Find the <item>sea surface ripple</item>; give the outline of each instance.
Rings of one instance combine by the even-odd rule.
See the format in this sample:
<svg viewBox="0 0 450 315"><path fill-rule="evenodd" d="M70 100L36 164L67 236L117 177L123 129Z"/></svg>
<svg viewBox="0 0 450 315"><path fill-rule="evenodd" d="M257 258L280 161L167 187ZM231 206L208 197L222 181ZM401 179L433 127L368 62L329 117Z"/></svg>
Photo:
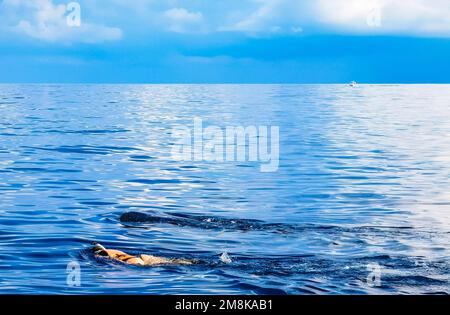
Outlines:
<svg viewBox="0 0 450 315"><path fill-rule="evenodd" d="M0 293L53 294L374 294L449 294L450 289L450 85L364 85L354 88L342 85L50 85L0 85ZM280 165L277 172L262 173L257 162L180 162L172 159L173 127L192 126L194 117L202 118L205 126L280 126ZM93 241L132 253L149 253L162 256L195 258L200 262L193 266L164 266L141 268L96 259L87 250ZM81 269L81 285L73 288L67 284L67 263L78 261ZM379 283L370 282L374 265L379 269ZM225 252L232 260L227 263L219 258Z"/></svg>

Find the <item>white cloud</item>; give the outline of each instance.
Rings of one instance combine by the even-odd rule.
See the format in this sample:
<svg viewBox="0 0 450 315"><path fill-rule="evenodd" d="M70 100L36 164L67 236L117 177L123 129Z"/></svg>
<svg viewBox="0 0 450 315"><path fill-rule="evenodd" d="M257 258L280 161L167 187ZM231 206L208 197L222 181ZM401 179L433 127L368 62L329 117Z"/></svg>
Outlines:
<svg viewBox="0 0 450 315"><path fill-rule="evenodd" d="M450 36L450 8L448 0L319 0L316 7L317 11L318 22L324 25L334 28L338 31L352 32L357 33L371 33L434 36ZM380 24L375 28L368 22L374 14L378 15Z"/></svg>
<svg viewBox="0 0 450 315"><path fill-rule="evenodd" d="M316 33L362 35L370 34L450 37L450 0L268 0L238 0L216 1L181 0L100 0L96 1L79 0L82 10L82 27L70 27L66 24L64 6L55 3L67 3L72 0L4 0L0 2L0 38L11 31L44 41L85 42L91 43L116 40L122 37L121 28L105 26L113 21L135 37L150 38L152 34L166 30L179 33L196 33L229 32L244 33L251 36L266 36L312 34ZM96 23L84 19L84 14L96 17Z"/></svg>
<svg viewBox="0 0 450 315"><path fill-rule="evenodd" d="M261 1L256 1L262 3L256 10L249 15L238 21L232 25L224 28L224 30L239 31L252 32L256 32L268 29L274 27L267 24L273 19L276 14L277 8L281 2L280 0L265 0Z"/></svg>
<svg viewBox="0 0 450 315"><path fill-rule="evenodd" d="M175 32L183 33L195 31L199 31L201 26L201 22L203 21L203 16L201 12L191 12L183 8L173 8L164 12L164 15L169 22L168 30Z"/></svg>
<svg viewBox="0 0 450 315"><path fill-rule="evenodd" d="M450 11L449 0L325 0L309 1L287 0L252 0L253 8L244 14L236 10L228 14L231 18L218 28L219 31L233 31L251 33L299 33L293 30L302 30L307 33L313 33L317 31L324 31L328 33L401 35L436 36L450 37ZM272 31L277 28L277 32Z"/></svg>
<svg viewBox="0 0 450 315"><path fill-rule="evenodd" d="M122 36L122 31L118 28L89 23L82 20L80 27L72 27L68 25L66 17L67 13L65 4L53 4L53 0L4 0L1 10L7 13L6 28L14 32L43 41L54 42L60 41L65 42L74 42L93 43L106 41L119 40Z"/></svg>
<svg viewBox="0 0 450 315"><path fill-rule="evenodd" d="M233 12L230 14L231 18L226 25L219 27L218 31L227 31L242 32L255 35L260 35L265 33L270 34L297 34L303 31L301 24L307 22L303 17L304 10L300 9L304 6L301 1L277 0L252 0L251 3L258 6L246 14Z"/></svg>

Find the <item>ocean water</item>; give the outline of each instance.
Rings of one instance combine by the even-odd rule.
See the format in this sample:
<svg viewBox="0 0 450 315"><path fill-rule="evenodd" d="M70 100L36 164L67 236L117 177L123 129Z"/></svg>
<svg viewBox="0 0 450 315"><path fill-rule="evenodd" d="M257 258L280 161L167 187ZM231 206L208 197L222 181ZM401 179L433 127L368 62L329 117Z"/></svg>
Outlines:
<svg viewBox="0 0 450 315"><path fill-rule="evenodd" d="M354 88L343 85L0 85L0 293L49 294L426 294L450 293L450 85L364 85ZM228 126L270 125L280 127L280 164L277 172L262 173L258 162L229 162L175 161L171 155L173 126L191 126L195 117L202 118L205 125ZM93 241L131 253L147 253L168 257L197 258L198 264L191 266L136 267L94 258L88 250ZM80 286L74 287L67 284L67 265L72 262L80 265ZM146 222L133 222L131 212L145 214Z"/></svg>

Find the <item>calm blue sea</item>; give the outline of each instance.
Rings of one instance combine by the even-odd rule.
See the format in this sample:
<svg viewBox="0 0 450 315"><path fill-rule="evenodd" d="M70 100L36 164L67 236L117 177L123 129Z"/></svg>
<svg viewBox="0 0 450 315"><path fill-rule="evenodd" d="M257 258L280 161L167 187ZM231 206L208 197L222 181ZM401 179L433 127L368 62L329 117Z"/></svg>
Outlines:
<svg viewBox="0 0 450 315"><path fill-rule="evenodd" d="M450 293L450 85L364 85L354 88L343 85L0 85L0 293L119 294L340 294ZM260 162L176 162L171 155L173 141L172 128L181 125L191 126L195 117L201 118L206 126L280 126L280 165L277 172L260 173ZM168 257L185 257L199 259L195 266L134 267L96 259L87 250L93 241L132 253L148 253ZM71 262L79 263L81 286L75 288L67 284L67 264ZM146 213L153 221L141 223L120 221L121 214L130 212ZM219 258L226 251L232 263L224 263Z"/></svg>

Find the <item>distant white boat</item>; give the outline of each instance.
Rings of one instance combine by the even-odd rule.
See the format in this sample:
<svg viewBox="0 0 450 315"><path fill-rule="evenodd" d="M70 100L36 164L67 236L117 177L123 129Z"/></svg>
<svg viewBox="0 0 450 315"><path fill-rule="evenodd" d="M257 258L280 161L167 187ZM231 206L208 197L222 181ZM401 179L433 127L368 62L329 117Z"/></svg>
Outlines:
<svg viewBox="0 0 450 315"><path fill-rule="evenodd" d="M357 87L358 85L356 81L352 81L349 85L352 87Z"/></svg>

